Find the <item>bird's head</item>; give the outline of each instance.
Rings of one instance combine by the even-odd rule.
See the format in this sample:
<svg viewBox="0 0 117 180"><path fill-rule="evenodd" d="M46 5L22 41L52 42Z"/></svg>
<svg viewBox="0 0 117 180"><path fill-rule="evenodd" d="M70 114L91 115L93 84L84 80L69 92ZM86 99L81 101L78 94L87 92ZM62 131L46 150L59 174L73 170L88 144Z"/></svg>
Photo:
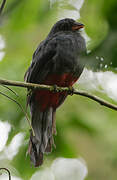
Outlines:
<svg viewBox="0 0 117 180"><path fill-rule="evenodd" d="M54 25L52 28L50 33L54 33L52 34L62 31L80 31L78 30L84 27L84 25L80 23L75 21L75 20L68 18L64 18L66 19L63 19L59 21L55 24Z"/></svg>

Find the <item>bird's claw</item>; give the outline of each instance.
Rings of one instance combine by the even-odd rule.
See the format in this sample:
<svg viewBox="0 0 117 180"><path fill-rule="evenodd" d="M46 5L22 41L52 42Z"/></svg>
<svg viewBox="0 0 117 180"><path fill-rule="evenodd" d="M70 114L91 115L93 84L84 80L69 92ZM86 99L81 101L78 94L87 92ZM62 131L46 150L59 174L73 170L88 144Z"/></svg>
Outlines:
<svg viewBox="0 0 117 180"><path fill-rule="evenodd" d="M72 96L74 93L74 89L71 85L70 87L67 88L69 88L68 93L68 94Z"/></svg>
<svg viewBox="0 0 117 180"><path fill-rule="evenodd" d="M57 85L53 85L53 91L54 93L58 92Z"/></svg>
<svg viewBox="0 0 117 180"><path fill-rule="evenodd" d="M27 94L27 98L28 97L32 95L32 91L34 90L30 89L29 89Z"/></svg>

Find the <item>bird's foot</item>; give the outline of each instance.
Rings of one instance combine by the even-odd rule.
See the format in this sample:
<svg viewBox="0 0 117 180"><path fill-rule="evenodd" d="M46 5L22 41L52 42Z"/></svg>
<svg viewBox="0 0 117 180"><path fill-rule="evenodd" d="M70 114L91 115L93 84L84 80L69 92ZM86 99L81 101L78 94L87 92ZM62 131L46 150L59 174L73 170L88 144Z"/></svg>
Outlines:
<svg viewBox="0 0 117 180"><path fill-rule="evenodd" d="M72 96L74 93L74 88L71 86L67 87L69 88L68 93L68 94Z"/></svg>
<svg viewBox="0 0 117 180"><path fill-rule="evenodd" d="M55 93L59 92L57 88L57 85L53 85L53 92Z"/></svg>
<svg viewBox="0 0 117 180"><path fill-rule="evenodd" d="M27 95L27 97L31 96L33 91L32 89L29 89Z"/></svg>

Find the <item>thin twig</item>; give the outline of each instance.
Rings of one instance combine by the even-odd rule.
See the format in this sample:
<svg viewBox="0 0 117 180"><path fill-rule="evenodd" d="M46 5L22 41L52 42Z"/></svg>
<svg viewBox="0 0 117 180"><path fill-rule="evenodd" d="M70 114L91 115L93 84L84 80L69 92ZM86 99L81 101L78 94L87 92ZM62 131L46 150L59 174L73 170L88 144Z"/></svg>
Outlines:
<svg viewBox="0 0 117 180"><path fill-rule="evenodd" d="M22 87L30 89L37 89L46 90L53 91L54 89L54 87L52 86L39 84L29 83L16 81L6 80L0 79L0 84L2 84L11 86L15 86ZM94 95L92 95L86 92L82 91L75 90L72 92L71 90L71 94L74 94L87 97L87 98L91 99L104 106L114 110L117 110L117 106L106 101ZM58 92L66 91L70 93L70 88L66 87L58 87L57 85L56 90Z"/></svg>
<svg viewBox="0 0 117 180"><path fill-rule="evenodd" d="M75 90L74 93L74 94L79 95L86 97L95 101L101 105L102 105L114 110L117 110L117 106L106 101L101 98L100 98L96 96L83 91L79 91Z"/></svg>
<svg viewBox="0 0 117 180"><path fill-rule="evenodd" d="M9 180L11 180L11 176L10 171L6 168L0 168L0 170L4 170L7 171L7 172L9 176Z"/></svg>
<svg viewBox="0 0 117 180"><path fill-rule="evenodd" d="M0 8L0 16L4 8L6 1L7 0L3 0L3 1Z"/></svg>
<svg viewBox="0 0 117 180"><path fill-rule="evenodd" d="M10 91L18 97L20 96L13 90L7 86L2 84L2 86L9 90Z"/></svg>
<svg viewBox="0 0 117 180"><path fill-rule="evenodd" d="M5 94L6 93L0 92L0 94L6 97L17 104L25 115L26 119L27 120L30 127L32 131L33 135L34 136L35 136L34 131L31 124L30 120L27 114L21 104L14 99Z"/></svg>

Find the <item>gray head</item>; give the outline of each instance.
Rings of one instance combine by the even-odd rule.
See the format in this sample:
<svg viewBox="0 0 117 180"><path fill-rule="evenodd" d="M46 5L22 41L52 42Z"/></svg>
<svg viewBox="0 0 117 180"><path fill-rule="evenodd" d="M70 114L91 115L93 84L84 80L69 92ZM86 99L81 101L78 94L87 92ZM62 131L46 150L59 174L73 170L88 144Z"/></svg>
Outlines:
<svg viewBox="0 0 117 180"><path fill-rule="evenodd" d="M80 23L75 21L75 20L68 18L64 18L66 19L63 19L59 21L55 24L54 25L51 30L50 33L50 34L54 34L61 31L80 31L78 30L84 27L84 25Z"/></svg>

